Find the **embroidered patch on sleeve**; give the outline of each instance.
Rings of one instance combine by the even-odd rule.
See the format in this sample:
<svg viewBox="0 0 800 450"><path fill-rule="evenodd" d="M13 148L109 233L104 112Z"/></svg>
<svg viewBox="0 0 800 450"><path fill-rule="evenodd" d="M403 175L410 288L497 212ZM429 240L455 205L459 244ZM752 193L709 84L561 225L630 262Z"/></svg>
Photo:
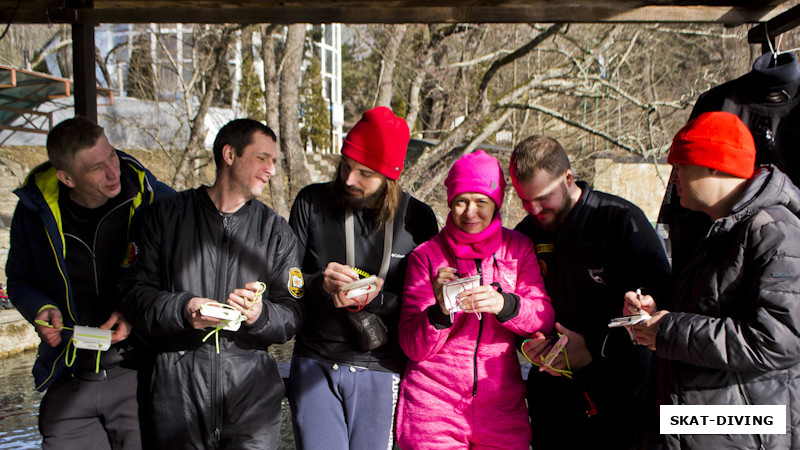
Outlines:
<svg viewBox="0 0 800 450"><path fill-rule="evenodd" d="M544 253L550 253L555 251L555 244L551 243L547 243L549 244L538 244L535 246L535 250L537 254Z"/></svg>
<svg viewBox="0 0 800 450"><path fill-rule="evenodd" d="M127 268L131 266L135 261L139 253L139 248L135 242L129 242L126 251L124 258L121 264L122 268Z"/></svg>
<svg viewBox="0 0 800 450"><path fill-rule="evenodd" d="M302 298L304 294L304 281L302 272L297 268L289 268L289 274L288 289L290 294L294 297L298 299Z"/></svg>

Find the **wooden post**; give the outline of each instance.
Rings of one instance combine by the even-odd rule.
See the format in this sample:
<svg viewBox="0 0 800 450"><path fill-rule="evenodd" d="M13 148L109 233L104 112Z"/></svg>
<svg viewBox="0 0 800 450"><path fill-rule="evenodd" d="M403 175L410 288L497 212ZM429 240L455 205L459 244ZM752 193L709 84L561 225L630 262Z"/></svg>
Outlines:
<svg viewBox="0 0 800 450"><path fill-rule="evenodd" d="M73 67L75 114L85 117L97 123L97 100L95 54L95 47L94 24L76 23L72 25L73 53ZM93 0L84 0L78 2L81 8L93 8Z"/></svg>

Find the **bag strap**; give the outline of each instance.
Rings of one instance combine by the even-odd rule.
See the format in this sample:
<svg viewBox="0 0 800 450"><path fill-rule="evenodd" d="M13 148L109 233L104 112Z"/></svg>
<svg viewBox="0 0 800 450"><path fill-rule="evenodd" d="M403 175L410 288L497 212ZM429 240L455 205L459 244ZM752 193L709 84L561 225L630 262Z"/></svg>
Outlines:
<svg viewBox="0 0 800 450"><path fill-rule="evenodd" d="M350 268L355 267L354 242L354 225L353 212L351 208L347 207L345 213L345 227L346 249L346 263ZM393 222L384 227L385 236L382 260L378 276L385 280L388 271L391 258L391 253L393 241L394 224Z"/></svg>

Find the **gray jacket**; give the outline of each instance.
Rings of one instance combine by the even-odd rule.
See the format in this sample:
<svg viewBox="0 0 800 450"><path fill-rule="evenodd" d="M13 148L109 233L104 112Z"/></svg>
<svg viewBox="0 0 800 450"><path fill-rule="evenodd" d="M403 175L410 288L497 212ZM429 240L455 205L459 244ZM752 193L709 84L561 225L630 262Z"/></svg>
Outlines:
<svg viewBox="0 0 800 450"><path fill-rule="evenodd" d="M800 192L783 173L773 166L759 167L742 197L727 216L716 220L698 247L694 257L675 280L672 310L659 324L656 346L656 355L666 361L668 403L687 405L713 405L778 404L787 406L787 433L783 435L671 435L666 438L668 448L766 448L771 449L800 448L800 276Z"/></svg>

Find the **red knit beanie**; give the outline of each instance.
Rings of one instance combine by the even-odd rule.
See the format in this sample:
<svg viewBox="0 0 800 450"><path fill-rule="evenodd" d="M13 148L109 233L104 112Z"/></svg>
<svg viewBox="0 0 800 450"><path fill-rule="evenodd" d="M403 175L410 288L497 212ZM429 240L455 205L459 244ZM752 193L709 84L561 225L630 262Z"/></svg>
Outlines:
<svg viewBox="0 0 800 450"><path fill-rule="evenodd" d="M341 152L345 156L378 172L393 180L397 180L402 172L410 138L410 132L405 120L395 116L389 108L381 106L369 110L363 113L362 117L349 132L344 141Z"/></svg>
<svg viewBox="0 0 800 450"><path fill-rule="evenodd" d="M503 171L495 158L481 150L464 155L454 163L444 182L447 189L447 204L449 205L454 197L463 193L478 193L486 195L494 201L498 210L502 205L506 184Z"/></svg>
<svg viewBox="0 0 800 450"><path fill-rule="evenodd" d="M740 178L750 179L754 172L756 150L754 140L750 131L740 118L733 113L717 111L704 113L698 116L685 125L674 137L668 158L668 162L672 164L694 165L718 170Z"/></svg>

